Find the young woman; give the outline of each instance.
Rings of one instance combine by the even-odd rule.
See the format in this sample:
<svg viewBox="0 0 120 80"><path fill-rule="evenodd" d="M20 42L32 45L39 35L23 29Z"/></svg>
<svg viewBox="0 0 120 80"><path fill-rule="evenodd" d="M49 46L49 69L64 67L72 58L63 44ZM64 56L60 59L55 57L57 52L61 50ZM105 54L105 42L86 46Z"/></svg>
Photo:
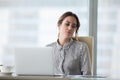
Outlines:
<svg viewBox="0 0 120 80"><path fill-rule="evenodd" d="M74 37L77 39L78 30L80 26L80 23L78 18L77 15L71 12L66 12L59 18L58 23L58 28L59 30L58 37L57 41L48 45L49 46L53 47L54 51L54 68L55 66L54 70L55 74L59 74L72 75L91 75L91 73L90 58L88 46L86 45L87 44L76 40L73 40L73 36Z"/></svg>

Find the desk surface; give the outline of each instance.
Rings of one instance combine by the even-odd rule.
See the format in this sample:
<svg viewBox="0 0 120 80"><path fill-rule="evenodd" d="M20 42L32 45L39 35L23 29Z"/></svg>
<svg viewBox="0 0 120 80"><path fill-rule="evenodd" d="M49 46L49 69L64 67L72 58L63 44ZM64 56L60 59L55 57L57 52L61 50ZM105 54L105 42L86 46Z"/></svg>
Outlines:
<svg viewBox="0 0 120 80"><path fill-rule="evenodd" d="M99 78L101 77L94 78L96 77L91 78L93 77L88 77L76 76L78 77L71 76L67 77L59 76L0 76L0 80L102 80L100 79L105 80L111 80L107 78L101 78L103 77Z"/></svg>
<svg viewBox="0 0 120 80"><path fill-rule="evenodd" d="M50 76L52 77L48 76L0 76L0 80L14 80L12 79L17 80L70 80L66 78L54 77Z"/></svg>

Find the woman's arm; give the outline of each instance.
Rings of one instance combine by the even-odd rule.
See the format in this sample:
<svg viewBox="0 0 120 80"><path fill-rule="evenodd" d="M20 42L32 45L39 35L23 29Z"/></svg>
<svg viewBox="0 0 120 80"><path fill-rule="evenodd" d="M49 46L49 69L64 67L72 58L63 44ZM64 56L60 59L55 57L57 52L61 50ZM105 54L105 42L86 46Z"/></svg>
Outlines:
<svg viewBox="0 0 120 80"><path fill-rule="evenodd" d="M91 61L90 56L89 49L86 43L83 48L83 53L81 59L82 63L81 61L81 70L83 75L91 75Z"/></svg>

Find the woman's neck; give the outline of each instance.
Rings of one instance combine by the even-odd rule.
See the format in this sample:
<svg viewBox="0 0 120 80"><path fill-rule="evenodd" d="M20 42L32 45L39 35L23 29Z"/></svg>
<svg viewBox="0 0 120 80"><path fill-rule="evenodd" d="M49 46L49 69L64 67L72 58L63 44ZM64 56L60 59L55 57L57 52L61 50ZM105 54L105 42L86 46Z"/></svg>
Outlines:
<svg viewBox="0 0 120 80"><path fill-rule="evenodd" d="M63 46L69 42L71 40L69 38L65 38L59 37L58 40L59 40L59 44L62 46Z"/></svg>

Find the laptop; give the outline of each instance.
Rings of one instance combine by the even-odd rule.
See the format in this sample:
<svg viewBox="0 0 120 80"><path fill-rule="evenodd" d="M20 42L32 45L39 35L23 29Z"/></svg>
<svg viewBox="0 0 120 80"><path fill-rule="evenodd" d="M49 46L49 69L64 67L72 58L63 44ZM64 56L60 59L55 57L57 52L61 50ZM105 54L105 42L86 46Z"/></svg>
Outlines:
<svg viewBox="0 0 120 80"><path fill-rule="evenodd" d="M14 49L15 57L15 74L18 75L54 75L53 66L53 55L52 57L53 49L50 47L17 47Z"/></svg>

